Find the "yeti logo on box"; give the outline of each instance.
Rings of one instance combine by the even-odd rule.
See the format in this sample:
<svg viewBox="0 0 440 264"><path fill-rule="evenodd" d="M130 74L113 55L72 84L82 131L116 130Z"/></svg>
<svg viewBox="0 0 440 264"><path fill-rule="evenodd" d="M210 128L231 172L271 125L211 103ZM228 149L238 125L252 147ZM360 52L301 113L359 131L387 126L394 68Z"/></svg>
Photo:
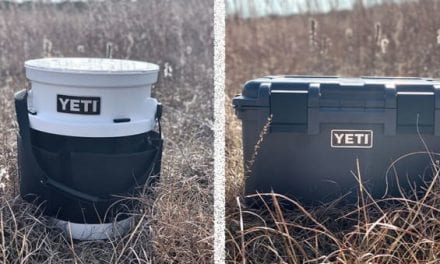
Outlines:
<svg viewBox="0 0 440 264"><path fill-rule="evenodd" d="M372 148L373 144L373 130L331 130L331 147L334 148Z"/></svg>
<svg viewBox="0 0 440 264"><path fill-rule="evenodd" d="M85 97L61 95L57 95L57 112L76 114L91 115L100 115L100 108L101 104L100 97Z"/></svg>

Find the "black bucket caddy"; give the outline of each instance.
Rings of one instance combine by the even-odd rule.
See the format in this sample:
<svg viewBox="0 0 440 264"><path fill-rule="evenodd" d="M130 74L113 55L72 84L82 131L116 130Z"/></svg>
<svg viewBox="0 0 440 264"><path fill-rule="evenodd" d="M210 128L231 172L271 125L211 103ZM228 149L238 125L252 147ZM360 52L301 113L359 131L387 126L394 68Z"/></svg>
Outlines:
<svg viewBox="0 0 440 264"><path fill-rule="evenodd" d="M133 199L124 198L135 195L153 182L159 177L162 151L162 139L160 129L161 106L154 98L149 98L151 85L157 80L158 66L147 63L128 61L77 58L45 59L26 61L26 75L31 81L32 89L19 91L15 96L16 115L19 126L18 145L18 161L21 196L29 202L43 203L43 213L51 218L57 226L62 228L76 239L102 239L127 232L132 222L131 212L136 205Z"/></svg>
<svg viewBox="0 0 440 264"><path fill-rule="evenodd" d="M356 201L359 175L365 188L376 198L400 195L399 186L406 191L416 190L420 191L436 172L440 154L440 82L428 79L412 78L377 78L373 77L353 78L298 76L274 76L252 80L245 84L242 94L234 98L233 103L238 117L242 120L243 136L243 151L246 174L246 194L273 191L293 197L307 204L326 202L344 195L348 202ZM356 169L359 161L360 175Z"/></svg>

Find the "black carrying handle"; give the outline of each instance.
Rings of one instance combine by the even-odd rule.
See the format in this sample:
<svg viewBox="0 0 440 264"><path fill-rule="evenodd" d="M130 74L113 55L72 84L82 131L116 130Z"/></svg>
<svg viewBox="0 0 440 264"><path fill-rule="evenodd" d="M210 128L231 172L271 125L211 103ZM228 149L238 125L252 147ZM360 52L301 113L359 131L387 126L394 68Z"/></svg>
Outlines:
<svg viewBox="0 0 440 264"><path fill-rule="evenodd" d="M22 146L26 149L25 153L29 153L29 161L31 166L36 169L35 174L39 177L42 184L64 195L90 203L109 202L114 201L116 197L101 197L88 194L70 187L51 178L40 166L36 159L32 150L32 147L30 131L30 123L28 113L27 97L28 93L26 89L25 89L15 93L15 107L19 128L19 132L22 142ZM162 112L162 105L158 104L157 110L155 118L159 129L159 141L157 145L155 145L156 151L151 164L144 175L141 178L136 180L132 186L128 188L127 192L132 192L138 186L138 182L142 182L146 181L148 177L152 176L158 161L161 157L161 155L163 144L160 121Z"/></svg>

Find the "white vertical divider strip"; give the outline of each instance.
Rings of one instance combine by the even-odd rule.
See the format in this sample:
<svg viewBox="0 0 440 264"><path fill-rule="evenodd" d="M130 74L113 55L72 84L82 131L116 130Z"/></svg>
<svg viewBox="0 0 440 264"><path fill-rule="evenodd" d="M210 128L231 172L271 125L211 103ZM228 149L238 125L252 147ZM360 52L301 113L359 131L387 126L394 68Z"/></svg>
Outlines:
<svg viewBox="0 0 440 264"><path fill-rule="evenodd" d="M214 0L214 261L216 264L225 263L225 108L225 33L225 0Z"/></svg>

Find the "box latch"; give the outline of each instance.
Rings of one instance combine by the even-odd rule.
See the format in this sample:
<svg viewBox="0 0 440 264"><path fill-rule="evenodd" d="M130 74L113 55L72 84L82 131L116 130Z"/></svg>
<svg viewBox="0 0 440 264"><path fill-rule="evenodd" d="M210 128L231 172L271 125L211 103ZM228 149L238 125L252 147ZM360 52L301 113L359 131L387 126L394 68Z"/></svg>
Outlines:
<svg viewBox="0 0 440 264"><path fill-rule="evenodd" d="M435 94L431 86L417 88L416 92L408 87L398 87L397 102L397 133L429 133L433 134L435 129L435 115L436 111L435 102Z"/></svg>
<svg viewBox="0 0 440 264"><path fill-rule="evenodd" d="M289 89L283 89L280 84L272 86L270 101L270 106L272 119L271 124L271 132L303 132L307 131L308 111L308 91L307 89L308 85L304 87L289 87Z"/></svg>
<svg viewBox="0 0 440 264"><path fill-rule="evenodd" d="M308 130L308 134L313 135L320 134L321 124L379 124L383 125L384 135L395 135L396 131L396 90L394 85L355 83L346 83L342 84L336 83L311 83L309 89Z"/></svg>

